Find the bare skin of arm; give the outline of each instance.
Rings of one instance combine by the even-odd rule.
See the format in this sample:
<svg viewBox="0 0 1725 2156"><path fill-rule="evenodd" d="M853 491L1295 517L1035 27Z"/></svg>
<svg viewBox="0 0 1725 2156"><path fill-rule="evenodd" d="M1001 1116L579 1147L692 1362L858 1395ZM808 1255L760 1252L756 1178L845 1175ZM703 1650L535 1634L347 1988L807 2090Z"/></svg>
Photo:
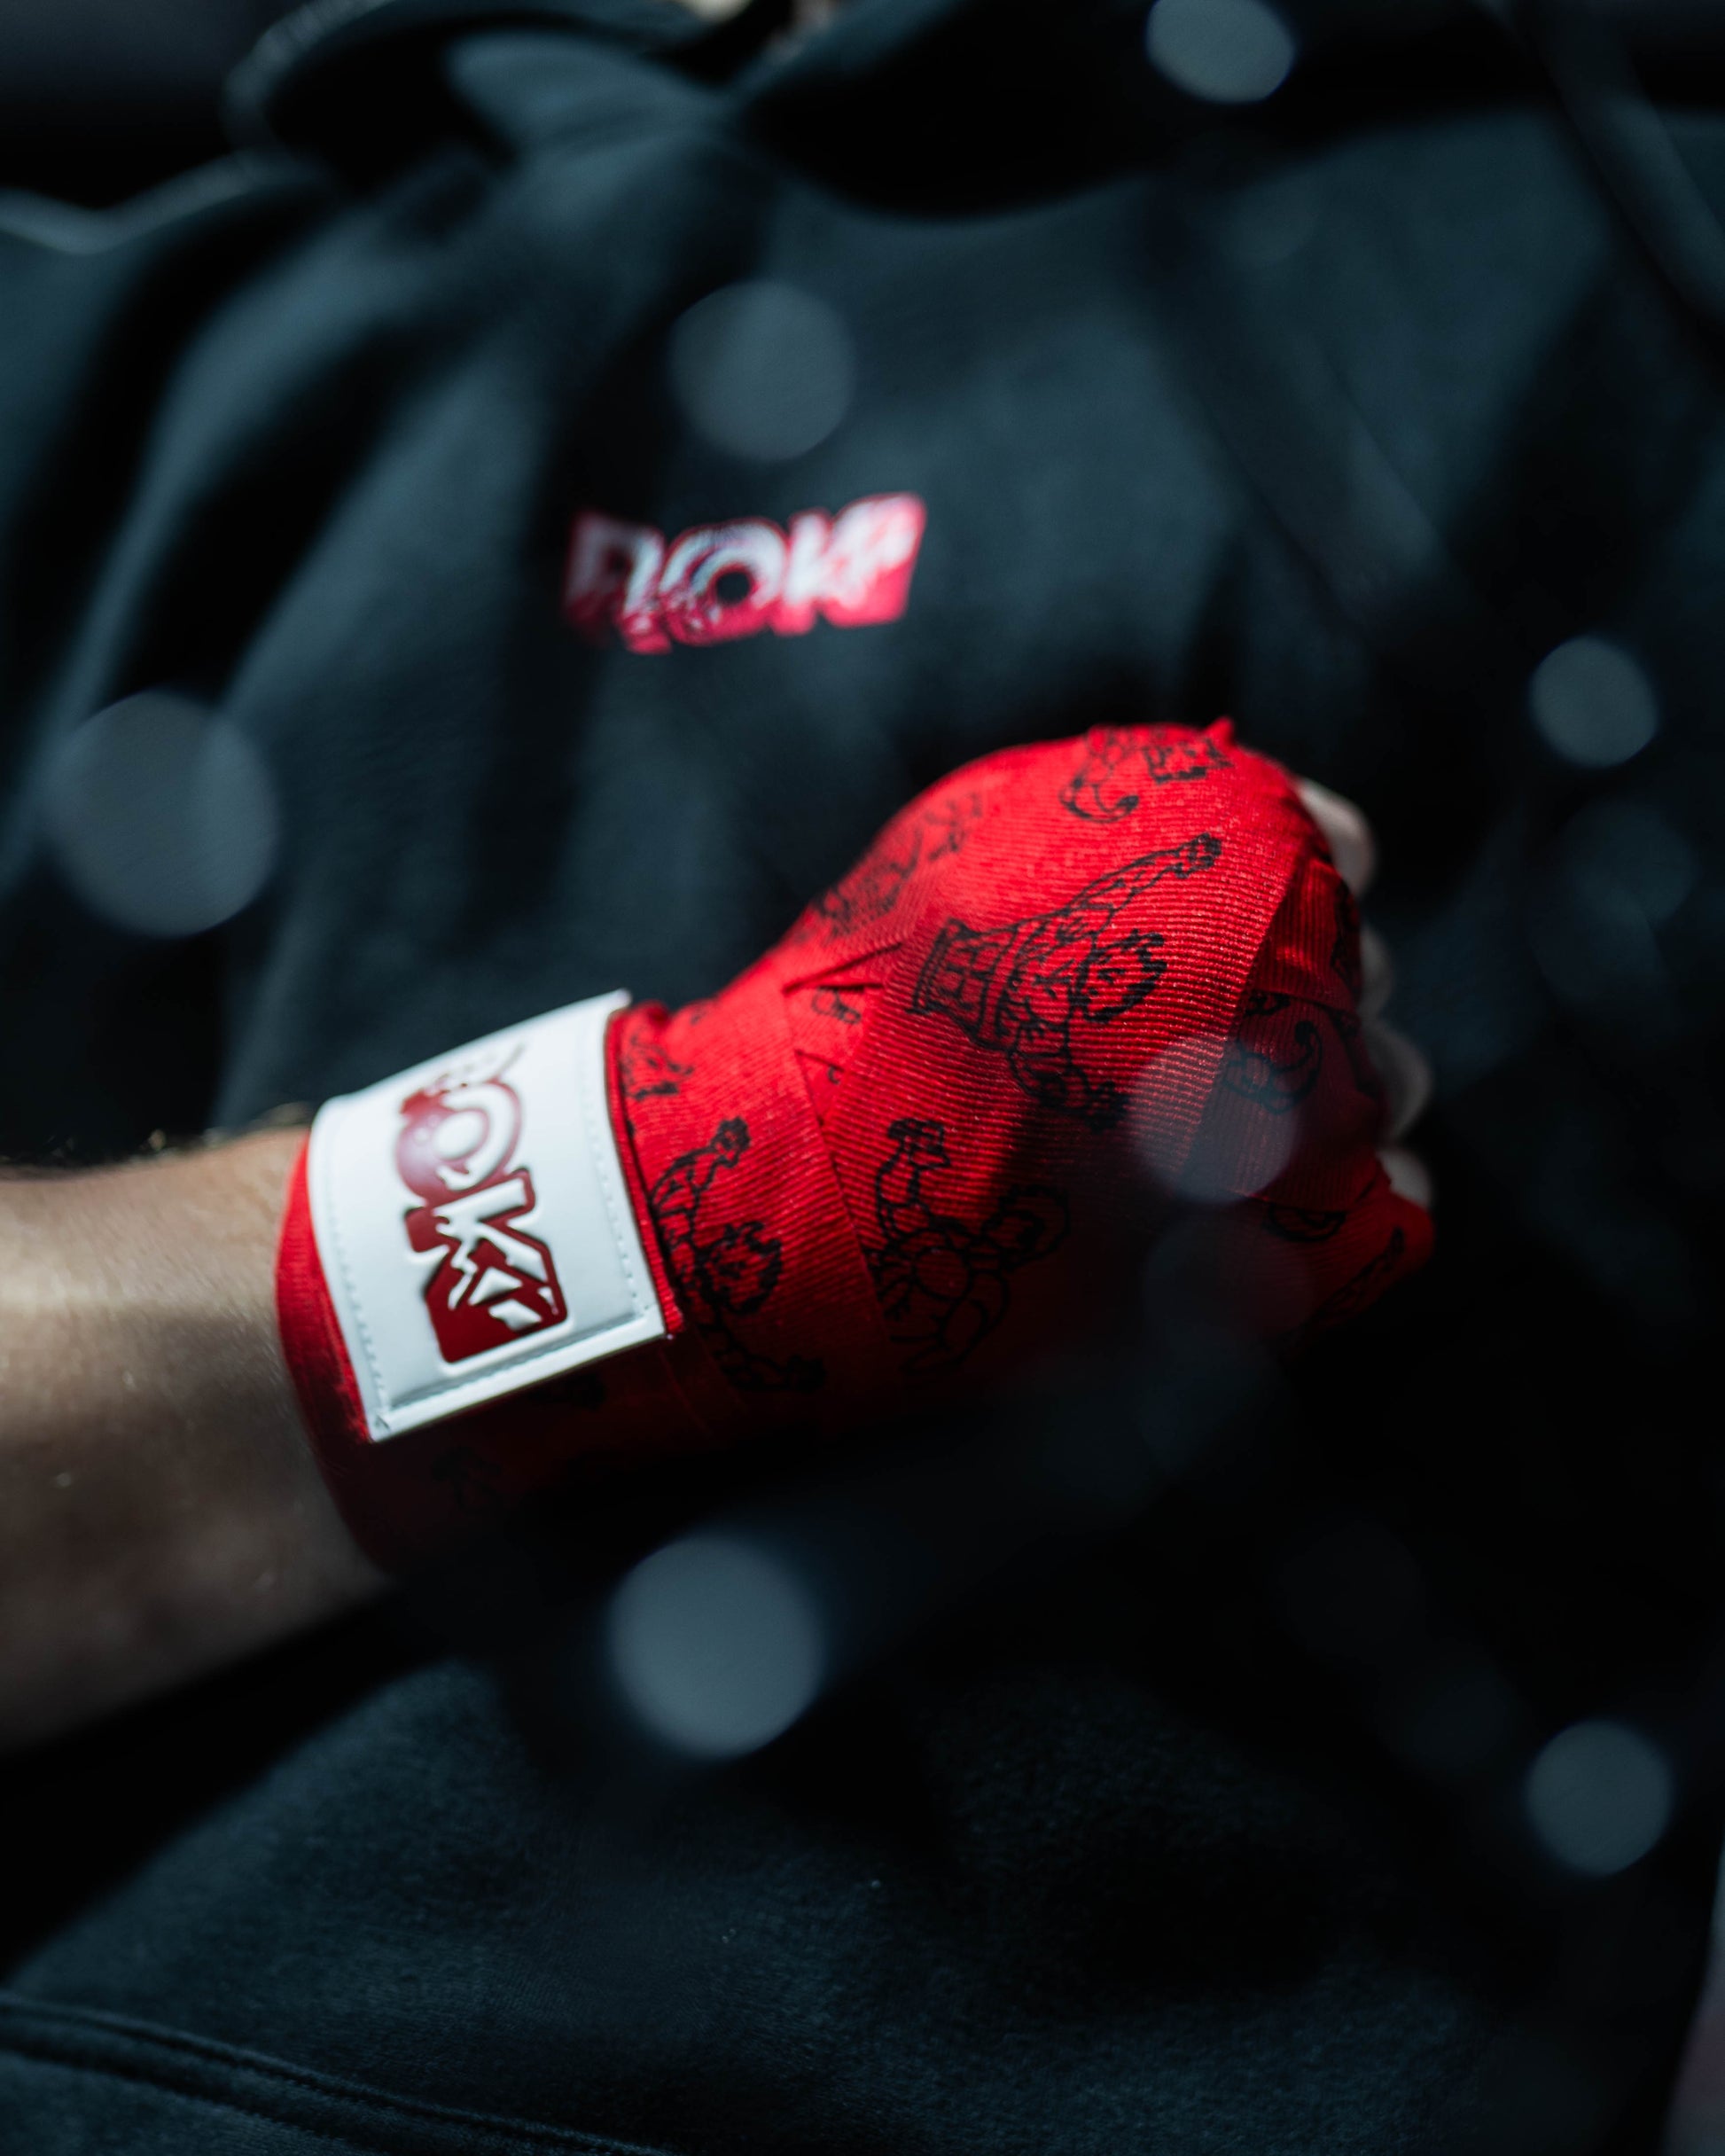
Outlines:
<svg viewBox="0 0 1725 2156"><path fill-rule="evenodd" d="M273 1316L273 1252L284 1189L300 1134L274 1131L193 1152L93 1173L0 1177L0 1747L36 1742L272 1644L372 1595L384 1584L341 1524L301 1431Z"/></svg>

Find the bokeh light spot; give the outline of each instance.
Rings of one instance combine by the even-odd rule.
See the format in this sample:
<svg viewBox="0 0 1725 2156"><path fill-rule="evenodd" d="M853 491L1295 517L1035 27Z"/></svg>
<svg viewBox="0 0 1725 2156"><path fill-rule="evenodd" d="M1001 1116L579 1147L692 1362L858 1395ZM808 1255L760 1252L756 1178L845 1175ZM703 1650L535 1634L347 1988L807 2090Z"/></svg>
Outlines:
<svg viewBox="0 0 1725 2156"><path fill-rule="evenodd" d="M1393 1693L1387 1707L1387 1732L1399 1751L1423 1771L1440 1777L1464 1777L1485 1770L1513 1736L1517 1711L1514 1698L1502 1677L1487 1665L1459 1655L1441 1660L1412 1672L1408 1685Z"/></svg>
<svg viewBox="0 0 1725 2156"><path fill-rule="evenodd" d="M1557 645L1536 668L1529 684L1529 709L1536 728L1550 747L1573 763L1594 769L1610 768L1631 759L1653 739L1659 729L1659 704L1644 670L1626 651L1602 637L1581 637Z"/></svg>
<svg viewBox="0 0 1725 2156"><path fill-rule="evenodd" d="M1293 36L1280 17L1261 0L1157 0L1147 20L1146 43L1150 59L1170 82L1190 96L1220 104L1253 104L1271 95L1287 77L1297 54Z"/></svg>
<svg viewBox="0 0 1725 2156"><path fill-rule="evenodd" d="M609 1611L607 1638L611 1671L625 1703L637 1721L660 1741L691 1756L714 1759L741 1755L771 1741L799 1718L820 1692L827 1660L821 1614L805 1584L772 1552L731 1535L702 1531L673 1542L643 1560L621 1583Z"/></svg>
<svg viewBox="0 0 1725 2156"><path fill-rule="evenodd" d="M1589 803L1573 817L1562 834L1562 850L1573 874L1620 895L1654 926L1666 922L1682 905L1698 882L1698 866L1695 850L1685 837L1653 808L1636 801L1602 800Z"/></svg>
<svg viewBox="0 0 1725 2156"><path fill-rule="evenodd" d="M128 698L87 720L64 744L48 769L44 809L47 835L56 864L67 884L92 910L129 931L164 937L183 937L213 928L256 898L275 866L279 819L269 775L245 736L187 697L152 690Z"/></svg>
<svg viewBox="0 0 1725 2156"><path fill-rule="evenodd" d="M1149 1070L1140 1087L1136 1120L1141 1159L1159 1187L1187 1204L1227 1206L1264 1190L1287 1168L1299 1151L1300 1112L1273 1087L1258 1083L1252 1051L1229 1036L1196 1032L1170 1043ZM1207 1089L1206 1106L1189 1143L1183 1126L1158 1113L1160 1099L1184 1096L1199 1084Z"/></svg>
<svg viewBox="0 0 1725 2156"><path fill-rule="evenodd" d="M708 295L683 313L672 332L668 365L674 391L691 426L714 446L734 456L782 461L803 454L828 437L841 422L852 399L856 374L853 342L835 309L813 295L784 284L762 280L734 284Z"/></svg>
<svg viewBox="0 0 1725 2156"><path fill-rule="evenodd" d="M1675 1018L1667 969L1656 931L1682 906L1697 882L1698 867L1693 848L1657 810L1635 802L1604 799L1587 805L1566 825L1530 894L1528 931L1531 948L1552 990L1566 1003L1595 1018L1629 1029L1642 1041L1665 1037Z"/></svg>
<svg viewBox="0 0 1725 2156"><path fill-rule="evenodd" d="M1552 1854L1571 1869L1592 1877L1609 1877L1634 1864L1657 1844L1670 1821L1674 1796L1672 1771L1664 1756L1644 1736L1622 1724L1603 1719L1577 1722L1550 1740L1534 1761L1525 1788L1526 1808L1533 1827Z"/></svg>

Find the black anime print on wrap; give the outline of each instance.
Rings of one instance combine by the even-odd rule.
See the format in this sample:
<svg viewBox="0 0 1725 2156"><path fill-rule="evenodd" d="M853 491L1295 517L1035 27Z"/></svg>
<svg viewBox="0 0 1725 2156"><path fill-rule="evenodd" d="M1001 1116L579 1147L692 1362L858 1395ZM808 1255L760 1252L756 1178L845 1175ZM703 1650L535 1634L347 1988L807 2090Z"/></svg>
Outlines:
<svg viewBox="0 0 1725 2156"><path fill-rule="evenodd" d="M894 909L908 882L919 868L961 851L982 809L982 795L973 793L938 801L922 808L901 828L891 827L853 870L810 905L792 934L800 941L816 936L834 941L885 918Z"/></svg>
<svg viewBox="0 0 1725 2156"><path fill-rule="evenodd" d="M662 1241L669 1270L716 1363L732 1384L744 1392L812 1391L825 1380L820 1361L795 1355L780 1361L755 1353L738 1337L733 1321L753 1315L764 1306L779 1283L783 1262L782 1244L757 1220L727 1223L715 1230L704 1228L701 1214L714 1182L747 1152L752 1140L745 1120L737 1116L721 1121L711 1141L676 1158L660 1176L650 1192L649 1208Z"/></svg>
<svg viewBox="0 0 1725 2156"><path fill-rule="evenodd" d="M1343 986L1350 1006L1358 1003L1363 988L1360 916L1352 891L1339 877L1335 888L1336 933L1331 956L1331 966Z"/></svg>
<svg viewBox="0 0 1725 2156"><path fill-rule="evenodd" d="M848 998L845 988L824 985L816 990L812 997L812 1006L816 1014L848 1026L860 1025L864 1015L857 990L853 989Z"/></svg>
<svg viewBox="0 0 1725 2156"><path fill-rule="evenodd" d="M1116 1127L1126 1112L1127 1098L1118 1086L1081 1069L1072 1041L1074 1020L1111 1024L1143 1002L1167 971L1161 933L1121 925L1120 917L1162 879L1188 878L1213 868L1222 855L1222 842L1205 832L1172 848L1146 855L1086 887L1059 910L986 931L950 919L941 931L918 978L912 1012L947 1018L985 1050L1003 1053L1017 1084L1042 1107L1076 1118L1098 1133Z"/></svg>
<svg viewBox="0 0 1725 2156"><path fill-rule="evenodd" d="M1071 813L1091 821L1116 822L1131 816L1141 804L1144 785L1204 779L1215 770L1230 769L1229 761L1217 743L1207 737L1155 729L1137 730L1102 729L1089 733L1084 739L1085 760L1061 791L1060 801Z"/></svg>
<svg viewBox="0 0 1725 2156"><path fill-rule="evenodd" d="M1347 1008L1325 1007L1346 1056L1355 1089L1362 1096L1375 1102L1383 1099L1383 1085L1371 1064L1365 1041L1363 1023L1354 1009L1364 988L1360 915L1351 889L1339 879L1335 887L1336 931L1330 958L1331 968L1346 994Z"/></svg>
<svg viewBox="0 0 1725 2156"><path fill-rule="evenodd" d="M1402 1228L1393 1228L1384 1247L1318 1307L1298 1330L1296 1339L1303 1341L1343 1324L1377 1300L1379 1293L1390 1285L1401 1269L1406 1249L1406 1238Z"/></svg>
<svg viewBox="0 0 1725 2156"><path fill-rule="evenodd" d="M619 1058L619 1083L625 1098L632 1102L678 1094L683 1080L691 1075L691 1066L675 1058L660 1041L642 1031L631 1030L623 1043Z"/></svg>
<svg viewBox="0 0 1725 2156"><path fill-rule="evenodd" d="M836 1105L836 1089L864 1039L879 988L889 975L899 946L891 944L871 956L881 962L878 966L849 963L796 983L784 991L783 1004L792 1043L818 1119L823 1121Z"/></svg>
<svg viewBox="0 0 1725 2156"><path fill-rule="evenodd" d="M1383 1083L1370 1058L1363 1021L1353 1012L1331 1009L1327 1013L1343 1046L1356 1091L1369 1100L1380 1104L1384 1098Z"/></svg>
<svg viewBox="0 0 1725 2156"><path fill-rule="evenodd" d="M1316 1023L1309 1018L1297 1019L1292 1028L1292 1055L1277 1056L1237 1036L1229 1041L1220 1075L1221 1084L1270 1113L1290 1113L1310 1096L1317 1082L1323 1065L1323 1041ZM1277 1016L1291 1006L1293 998L1273 990L1250 990L1241 1007L1239 1021L1242 1027Z"/></svg>
<svg viewBox="0 0 1725 2156"><path fill-rule="evenodd" d="M1070 1228L1066 1199L1045 1185L1014 1185L979 1226L938 1210L925 1186L931 1173L951 1166L944 1123L901 1118L887 1129L894 1149L875 1174L875 1209L880 1240L862 1245L890 1336L910 1351L903 1366L908 1376L932 1376L956 1365L998 1324L1009 1304L1008 1276L1060 1246Z"/></svg>
<svg viewBox="0 0 1725 2156"><path fill-rule="evenodd" d="M1345 1210L1310 1208L1284 1204L1268 1204L1264 1210L1263 1223L1268 1231L1281 1239L1296 1244L1315 1244L1330 1240L1343 1227L1348 1216Z"/></svg>

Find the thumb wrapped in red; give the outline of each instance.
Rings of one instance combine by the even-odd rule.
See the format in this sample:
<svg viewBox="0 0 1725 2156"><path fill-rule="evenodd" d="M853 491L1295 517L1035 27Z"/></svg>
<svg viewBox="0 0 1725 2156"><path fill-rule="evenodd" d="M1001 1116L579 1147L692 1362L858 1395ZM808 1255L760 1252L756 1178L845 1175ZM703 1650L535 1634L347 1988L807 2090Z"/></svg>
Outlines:
<svg viewBox="0 0 1725 2156"><path fill-rule="evenodd" d="M1358 933L1351 899L1285 772L1235 745L1224 723L1204 732L1136 728L1002 753L963 769L913 801L769 954L718 996L671 1014L654 1005L620 1011L605 1035L609 1121L657 1306L621 1353L563 1355L576 1374L535 1386L531 1358L479 1409L379 1440L355 1380L355 1286L322 1246L302 1169L285 1225L280 1270L283 1335L309 1429L347 1518L373 1552L400 1564L582 1455L622 1459L732 1440L788 1422L834 1432L933 1387L981 1379L1069 1335L1124 1252L1183 1202L1220 1208L1242 1307L1263 1330L1290 1337L1354 1314L1427 1253L1427 1216L1391 1191L1376 1158L1382 1098L1360 1036ZM423 1284L441 1341L457 1340L437 1299L489 1292L542 1325L565 1307L530 1272L560 1226L513 1204L542 1099L530 1099L472 1195L438 1204L439 1155L408 1152L402 1201L427 1252L455 1251ZM449 1217L491 1193L509 1249L450 1243ZM454 1082L435 1075L401 1096L404 1130L430 1129ZM468 1074L463 1113L484 1090Z"/></svg>

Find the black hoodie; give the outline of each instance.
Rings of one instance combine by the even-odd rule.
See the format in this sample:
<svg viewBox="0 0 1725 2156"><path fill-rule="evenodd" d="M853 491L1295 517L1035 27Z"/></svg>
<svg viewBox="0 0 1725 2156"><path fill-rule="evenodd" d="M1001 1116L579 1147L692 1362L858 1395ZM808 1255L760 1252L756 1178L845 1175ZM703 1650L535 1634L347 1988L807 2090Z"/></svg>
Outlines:
<svg viewBox="0 0 1725 2156"><path fill-rule="evenodd" d="M106 215L0 199L0 1145L15 1157L95 1158L355 1086L531 1012L615 987L675 1002L722 982L922 784L995 746L1126 720L1234 718L1245 739L1367 803L1381 831L1403 1019L1437 1060L1440 1254L1424 1281L1288 1378L1214 1358L1178 1269L1145 1280L1143 1355L941 1429L881 1433L883 1465L750 1462L555 1508L420 1591L414 1613L356 1624L12 1769L0 2146L32 2156L652 2150L658 2156L1317 2156L1652 2150L1703 1965L1717 1847L1725 1683L1718 1410L1706 1391L1721 1191L1725 494L1721 78L1681 24L1638 56L1542 9L1517 34L1463 6L1309 7L1290 17L1287 82L1252 103L1206 102L1150 59L1141 4L867 0L798 39L758 5L716 30L648 0L319 0L269 37L234 89L241 156ZM741 1762L699 1770L651 1754L607 1700L605 1582L639 1550L716 1505L811 1584L832 1682L790 1734ZM897 618L638 649L617 593L568 590L576 518L676 535L914 495L927 521ZM211 787L215 898L110 777L125 742L160 805ZM753 281L754 355L729 387L691 309Z"/></svg>

